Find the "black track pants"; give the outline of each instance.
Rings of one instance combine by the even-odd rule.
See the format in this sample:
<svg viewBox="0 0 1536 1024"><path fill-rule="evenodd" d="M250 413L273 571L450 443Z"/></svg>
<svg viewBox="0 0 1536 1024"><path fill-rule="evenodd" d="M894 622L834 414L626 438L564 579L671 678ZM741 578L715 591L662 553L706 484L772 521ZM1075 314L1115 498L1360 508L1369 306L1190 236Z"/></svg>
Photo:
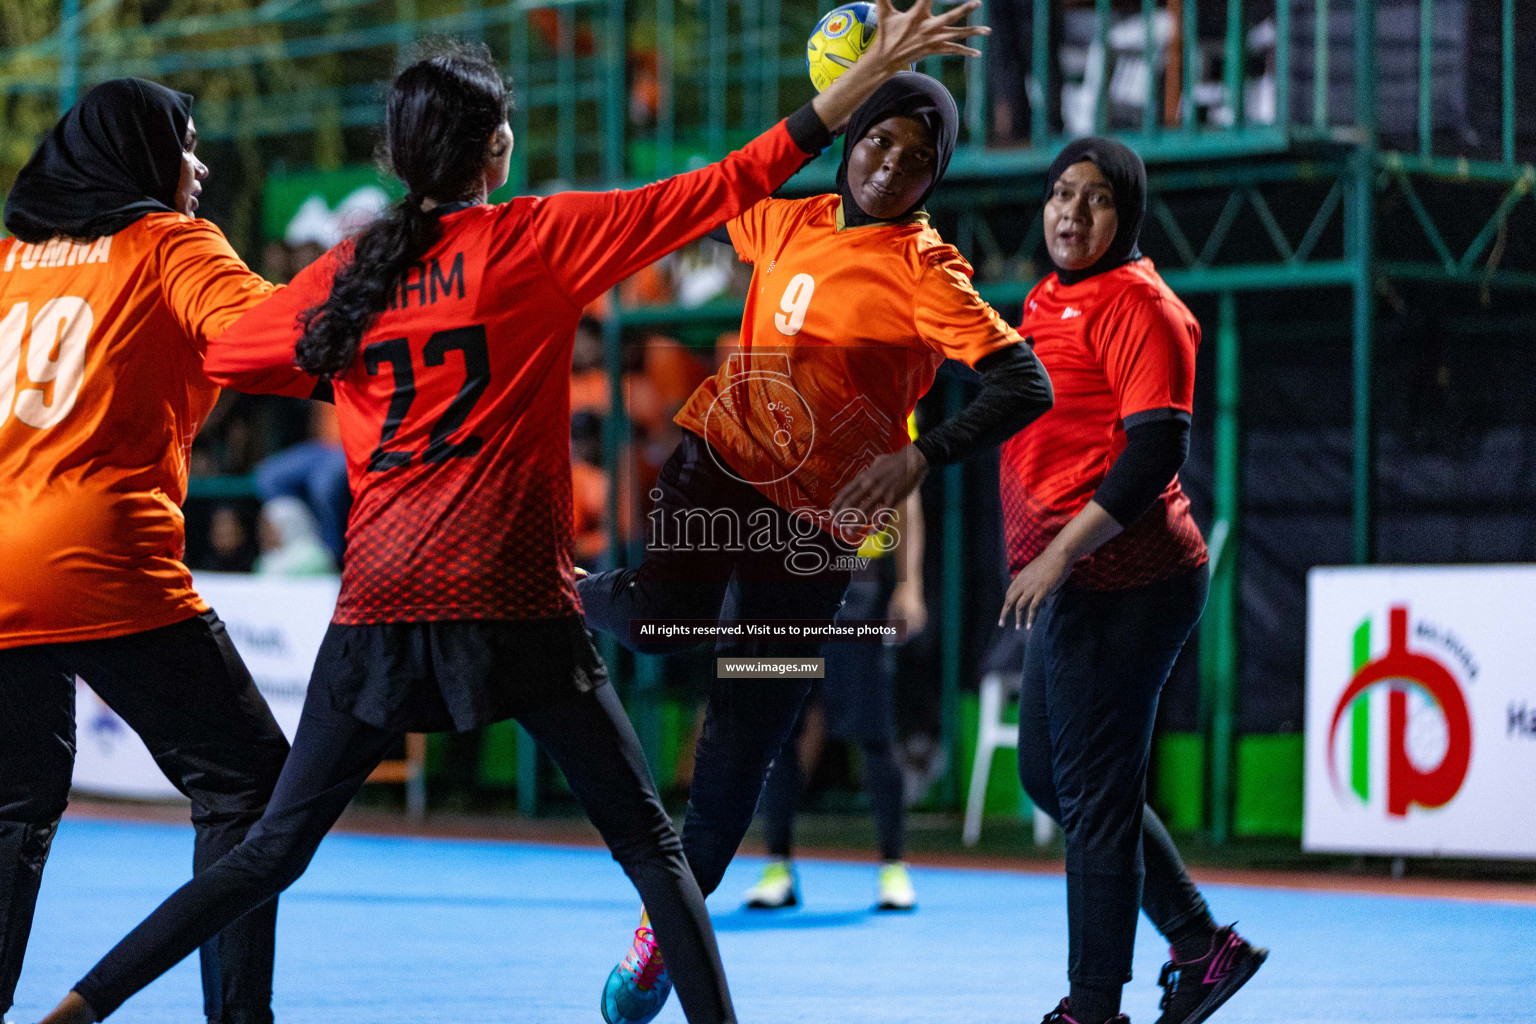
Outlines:
<svg viewBox="0 0 1536 1024"><path fill-rule="evenodd" d="M193 872L199 876L237 846L264 811L289 747L215 613L209 612L168 626L110 639L0 649L0 1014L11 1006L24 955L49 844L67 802L75 751L75 678L78 674L142 739L169 780L190 799L195 834ZM270 1021L276 901L256 913L200 936L205 1015L218 1024L265 1024Z"/></svg>
<svg viewBox="0 0 1536 1024"><path fill-rule="evenodd" d="M1165 936L1193 919L1210 915L1163 824L1145 803L1146 777L1158 697L1178 654L1203 610L1209 580L1203 566L1169 580L1119 591L1091 592L1067 584L1043 603L1027 641L1021 697L1019 771L1029 798L1060 824L1065 834L1069 933L1069 980L1086 985L1116 988L1130 980L1138 906Z"/></svg>
<svg viewBox="0 0 1536 1024"><path fill-rule="evenodd" d="M102 1018L189 953L203 938L269 901L303 873L323 838L376 765L402 734L370 726L331 707L323 680L312 682L293 748L267 812L238 847L170 897L93 968L75 989ZM687 1017L694 1024L727 1024L736 1020L704 901L684 861L681 844L659 799L635 734L611 686L603 685L549 707L520 715L519 720L562 771L574 792L645 901Z"/></svg>
<svg viewBox="0 0 1536 1024"><path fill-rule="evenodd" d="M806 520L798 521L724 468L724 460L696 435L687 433L661 471L645 556L639 567L593 575L577 582L589 627L606 631L631 648L660 653L677 650L676 645L638 643L630 623L666 618L734 622L789 620L830 623L838 613L849 578L852 551ZM771 765L784 746L810 686L809 679L716 679L711 684L682 837L688 861L705 895L716 889L750 824ZM717 656L815 658L821 642L799 643L742 639L716 645ZM752 544L753 537L776 537L783 543Z"/></svg>

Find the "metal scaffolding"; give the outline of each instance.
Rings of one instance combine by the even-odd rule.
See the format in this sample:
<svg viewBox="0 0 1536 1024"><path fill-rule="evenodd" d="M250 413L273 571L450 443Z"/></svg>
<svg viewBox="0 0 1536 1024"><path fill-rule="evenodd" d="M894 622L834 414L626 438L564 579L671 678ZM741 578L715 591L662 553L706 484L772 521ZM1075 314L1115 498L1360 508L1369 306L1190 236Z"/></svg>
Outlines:
<svg viewBox="0 0 1536 1024"><path fill-rule="evenodd" d="M1092 12L1082 83L1074 86L1097 131L1115 133L1141 153L1149 165L1150 217L1163 275L1176 292L1217 297L1213 583L1201 656L1209 828L1218 842L1230 835L1239 654L1238 595L1242 492L1241 295L1261 290L1347 289L1352 297L1353 557L1373 560L1375 456L1372 397L1377 292L1388 280L1536 291L1536 266L1501 266L1496 242L1536 181L1536 169L1517 160L1515 1L1499 0L1499 138L1494 152L1473 157L1444 149L1434 114L1434 31L1445 0L1419 0L1418 91L1415 144L1384 147L1377 129L1377 2L1313 0L1139 0L1139 6L1102 0L1072 5L1033 0L1027 82L1032 107L1051 107L1061 86L1048 74L1064 44L1052 34L1065 6ZM12 41L0 54L0 91L12 113L28 102L58 110L96 81L131 73L198 91L201 135L294 146L380 121L379 83L425 35L455 35L484 40L506 67L516 93L514 186L519 189L649 181L721 155L810 97L801 40L825 4L804 0L515 0L230 0L225 10L135 24L122 0L63 0L58 21L42 39ZM933 212L951 218L956 242L978 268L981 294L998 304L1020 301L1045 261L1038 214L1043 172L1067 134L1046 116L1031 117L1028 148L988 149L989 100L986 64L946 59L925 64L961 98L964 134ZM954 757L964 571L959 469L945 470L941 613L947 747ZM694 322L731 326L742 314L739 301L695 307L624 307L616 295L604 329L616 427L605 432L606 459L615 468L626 437L621 372L626 331ZM1143 99L1128 121L1124 85L1109 74L1117 26L1139 41ZM660 736L657 670L641 657L631 692L638 727L650 753ZM1262 102L1250 104L1258 22L1272 26ZM830 188L833 163L824 158L793 180L792 191ZM1484 226L1459 252L1446 221L1465 221L1471 210ZM1390 252L1377 251L1389 218L1419 241ZM1220 40L1201 39L1202 14L1225 13ZM1331 102L1342 74L1354 99L1347 113ZM1346 5L1348 50L1331 45ZM619 551L617 488L609 510Z"/></svg>

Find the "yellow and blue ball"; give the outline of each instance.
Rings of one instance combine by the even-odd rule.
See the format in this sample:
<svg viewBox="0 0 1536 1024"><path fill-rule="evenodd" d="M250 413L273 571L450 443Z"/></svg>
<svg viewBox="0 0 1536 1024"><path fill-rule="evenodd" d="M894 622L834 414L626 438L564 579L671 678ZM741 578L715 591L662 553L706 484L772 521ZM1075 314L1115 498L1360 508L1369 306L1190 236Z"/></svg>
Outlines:
<svg viewBox="0 0 1536 1024"><path fill-rule="evenodd" d="M812 82L818 93L825 89L866 52L875 37L877 20L875 4L867 2L853 2L835 8L821 18L807 41L807 67Z"/></svg>

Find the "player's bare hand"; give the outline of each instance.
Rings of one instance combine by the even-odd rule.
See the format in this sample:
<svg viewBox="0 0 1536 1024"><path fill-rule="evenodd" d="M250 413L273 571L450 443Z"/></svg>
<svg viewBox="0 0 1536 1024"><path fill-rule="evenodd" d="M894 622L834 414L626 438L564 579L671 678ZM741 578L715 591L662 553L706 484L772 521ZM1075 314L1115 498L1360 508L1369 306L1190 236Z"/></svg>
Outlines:
<svg viewBox="0 0 1536 1024"><path fill-rule="evenodd" d="M1012 613L1014 628L1031 628L1044 601L1064 583L1071 569L1071 564L1053 544L1027 565L1016 575L1008 588L998 624L1003 627Z"/></svg>
<svg viewBox="0 0 1536 1024"><path fill-rule="evenodd" d="M980 25L966 25L964 20L981 5L980 0L968 0L939 15L933 15L931 0L917 0L904 12L897 10L890 0L876 0L878 29L869 49L862 58L887 71L894 72L926 57L947 55L980 57L980 51L963 43L966 38L990 34L990 28Z"/></svg>
<svg viewBox="0 0 1536 1024"><path fill-rule="evenodd" d="M891 75L926 57L935 56L981 56L980 51L964 44L965 39L991 33L987 26L964 24L965 19L980 6L980 0L968 0L939 15L932 14L932 0L916 0L907 11L897 11L889 0L876 0L878 28L869 50L813 100L813 107L825 126L832 132L840 131L854 111Z"/></svg>
<svg viewBox="0 0 1536 1024"><path fill-rule="evenodd" d="M906 625L906 636L909 640L923 631L927 623L927 609L920 582L908 579L898 583L894 589L888 608L887 617L893 620L904 621Z"/></svg>
<svg viewBox="0 0 1536 1024"><path fill-rule="evenodd" d="M839 491L832 504L831 511L834 516L845 510L856 509L864 515L866 522L873 522L873 517L881 510L898 508L903 500L922 482L928 471L928 461L914 445L909 444L901 450L878 457Z"/></svg>

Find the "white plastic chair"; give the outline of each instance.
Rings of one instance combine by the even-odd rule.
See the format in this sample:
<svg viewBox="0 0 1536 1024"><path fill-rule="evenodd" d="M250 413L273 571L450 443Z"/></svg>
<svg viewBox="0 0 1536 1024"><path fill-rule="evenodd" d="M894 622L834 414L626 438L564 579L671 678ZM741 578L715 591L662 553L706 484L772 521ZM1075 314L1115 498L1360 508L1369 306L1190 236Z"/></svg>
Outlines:
<svg viewBox="0 0 1536 1024"><path fill-rule="evenodd" d="M979 841L986 792L995 753L1000 749L1017 749L1018 725L1003 721L1005 702L1016 698L1022 682L1020 673L991 672L981 679L976 749L965 815L963 834L964 845L973 846ZM1048 846L1053 838L1055 825L1049 816L1037 807L1033 811L1034 839L1037 847Z"/></svg>

